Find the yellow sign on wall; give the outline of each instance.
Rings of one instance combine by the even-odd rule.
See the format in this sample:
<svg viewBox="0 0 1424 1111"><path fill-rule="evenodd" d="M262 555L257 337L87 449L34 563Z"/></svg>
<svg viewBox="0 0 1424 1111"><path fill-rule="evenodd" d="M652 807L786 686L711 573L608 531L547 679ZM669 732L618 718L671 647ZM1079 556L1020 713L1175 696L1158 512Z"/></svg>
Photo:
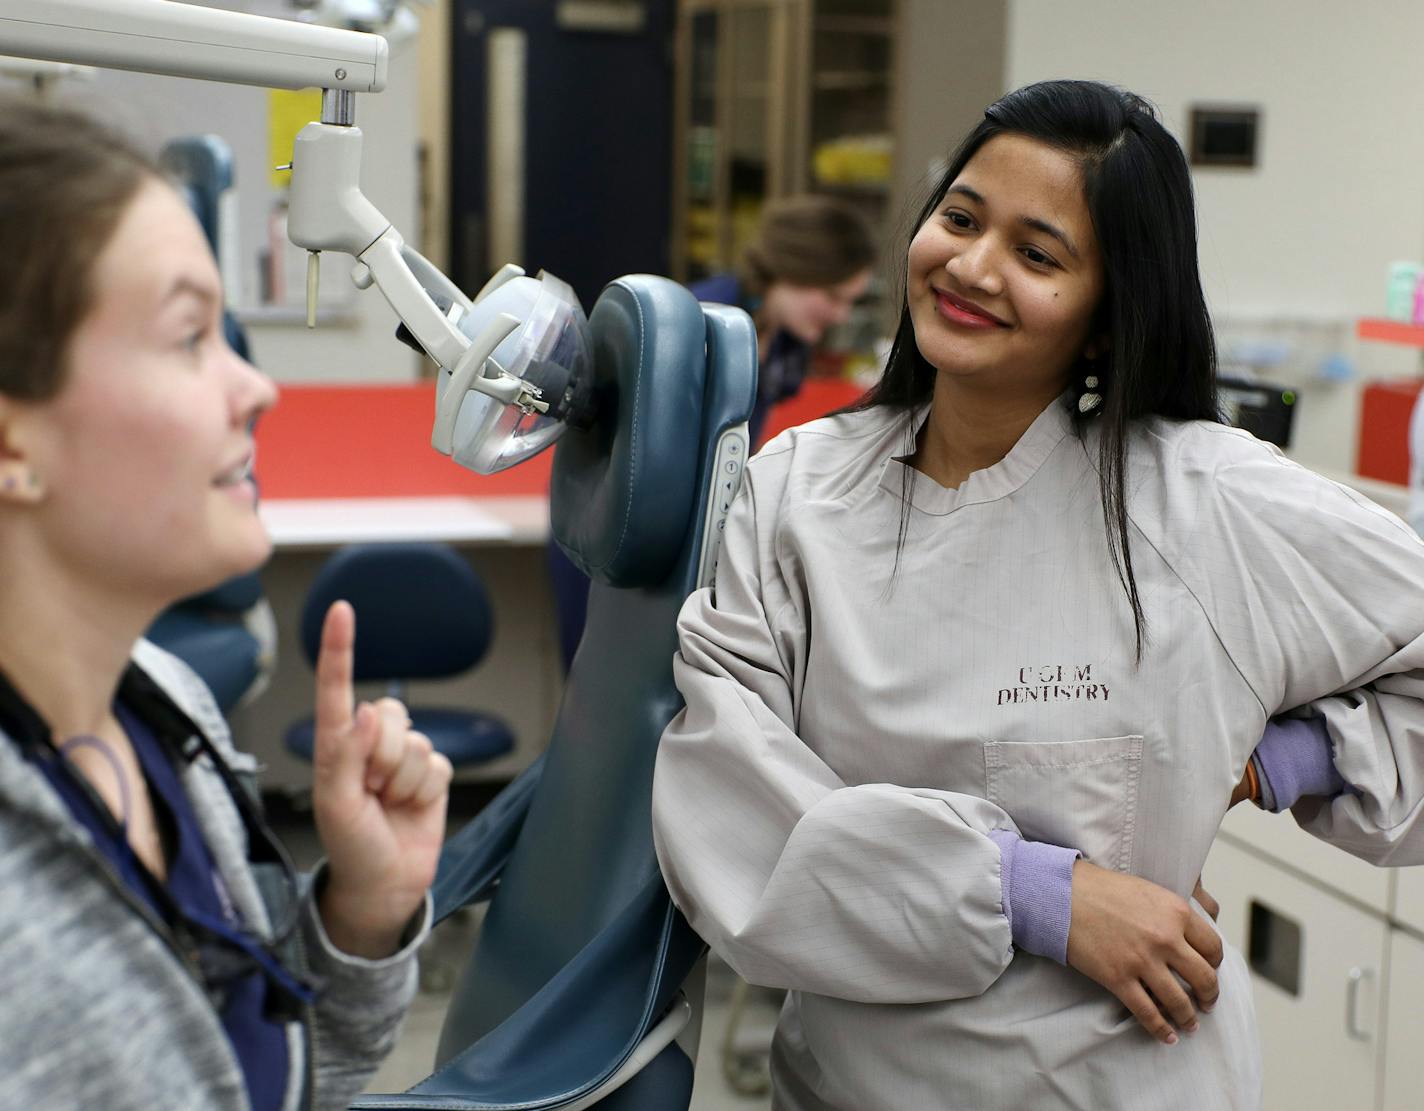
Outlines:
<svg viewBox="0 0 1424 1111"><path fill-rule="evenodd" d="M277 171L274 167L288 165L292 160L295 139L298 133L306 124L321 119L321 91L317 89L295 91L287 90L269 90L269 161L271 182L274 188L285 191L290 182L290 173Z"/></svg>

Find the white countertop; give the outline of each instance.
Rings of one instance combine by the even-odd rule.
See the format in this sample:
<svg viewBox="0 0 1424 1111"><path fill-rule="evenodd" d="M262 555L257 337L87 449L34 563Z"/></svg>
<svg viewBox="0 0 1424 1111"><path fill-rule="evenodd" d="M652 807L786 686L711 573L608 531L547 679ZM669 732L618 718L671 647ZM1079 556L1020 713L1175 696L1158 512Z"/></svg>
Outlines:
<svg viewBox="0 0 1424 1111"><path fill-rule="evenodd" d="M442 541L459 545L539 545L548 541L548 499L539 496L478 498L449 496L316 499L269 499L259 503L259 513L277 550L329 548L349 543L415 541Z"/></svg>

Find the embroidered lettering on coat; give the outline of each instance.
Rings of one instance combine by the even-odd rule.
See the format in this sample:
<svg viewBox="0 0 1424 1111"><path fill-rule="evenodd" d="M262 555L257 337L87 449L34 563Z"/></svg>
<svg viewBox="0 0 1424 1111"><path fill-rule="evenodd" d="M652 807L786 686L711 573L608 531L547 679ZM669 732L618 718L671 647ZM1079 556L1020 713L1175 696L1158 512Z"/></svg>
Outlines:
<svg viewBox="0 0 1424 1111"><path fill-rule="evenodd" d="M1016 675L1016 684L998 689L996 705L1082 701L1109 701L1110 685L1093 679L1092 664L1028 666L1019 668Z"/></svg>

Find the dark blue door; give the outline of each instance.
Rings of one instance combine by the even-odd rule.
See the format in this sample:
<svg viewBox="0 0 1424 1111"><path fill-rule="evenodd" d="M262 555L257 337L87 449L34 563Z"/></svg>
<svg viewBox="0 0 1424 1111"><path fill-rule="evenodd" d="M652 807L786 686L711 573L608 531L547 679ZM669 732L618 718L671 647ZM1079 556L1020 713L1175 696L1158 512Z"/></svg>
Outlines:
<svg viewBox="0 0 1424 1111"><path fill-rule="evenodd" d="M670 212L673 0L621 0L596 6L575 0L456 0L452 9L451 265L456 283L473 293L491 273L486 195L488 35L504 27L526 33L524 258L510 260L532 272L543 267L569 282L588 309L607 280L632 272L667 273ZM600 11L613 14L620 30L600 21Z"/></svg>

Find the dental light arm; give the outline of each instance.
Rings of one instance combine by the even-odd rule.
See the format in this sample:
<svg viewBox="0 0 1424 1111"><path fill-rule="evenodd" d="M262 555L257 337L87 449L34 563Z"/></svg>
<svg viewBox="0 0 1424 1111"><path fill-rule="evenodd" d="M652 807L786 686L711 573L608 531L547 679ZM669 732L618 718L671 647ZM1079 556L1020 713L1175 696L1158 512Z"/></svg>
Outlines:
<svg viewBox="0 0 1424 1111"><path fill-rule="evenodd" d="M388 50L385 40L377 36L164 0L0 0L0 53L28 58L285 89L320 88L379 93L387 82Z"/></svg>
<svg viewBox="0 0 1424 1111"><path fill-rule="evenodd" d="M405 243L397 230L366 198L359 188L362 141L360 129L340 121L345 115L343 104L350 94L328 93L324 96L323 121L310 123L299 132L294 146L287 230L292 243L313 253L308 279L309 323L314 309L317 253L326 250L339 250L358 259L351 277L360 289L376 285L420 345L452 378L452 388L444 396L431 443L448 455L456 414L467 390L473 389L534 414L548 409L537 388L518 378L503 374L488 361L497 346L522 321L501 315L472 341L459 330L451 318L469 310L471 303L435 267ZM482 292L481 296L509 277L523 273L516 267L505 267ZM430 293L442 293L453 305L449 314L441 310Z"/></svg>
<svg viewBox="0 0 1424 1111"><path fill-rule="evenodd" d="M520 319L502 314L471 341L455 324L471 304L439 270L413 250L360 190L362 133L354 124L354 92L381 92L387 80L388 47L381 36L165 0L0 0L0 55L287 89L322 88L322 120L303 127L294 146L288 230L292 243L311 252L308 276L308 325L314 324L318 251L341 250L357 259L352 278L361 289L376 285L421 346L452 377L437 413L432 445L449 455L456 417L467 390L474 390L533 414L549 410L537 387L502 372L489 357ZM508 266L493 278L480 297L522 270ZM437 306L430 293L438 293L452 304L448 314Z"/></svg>

